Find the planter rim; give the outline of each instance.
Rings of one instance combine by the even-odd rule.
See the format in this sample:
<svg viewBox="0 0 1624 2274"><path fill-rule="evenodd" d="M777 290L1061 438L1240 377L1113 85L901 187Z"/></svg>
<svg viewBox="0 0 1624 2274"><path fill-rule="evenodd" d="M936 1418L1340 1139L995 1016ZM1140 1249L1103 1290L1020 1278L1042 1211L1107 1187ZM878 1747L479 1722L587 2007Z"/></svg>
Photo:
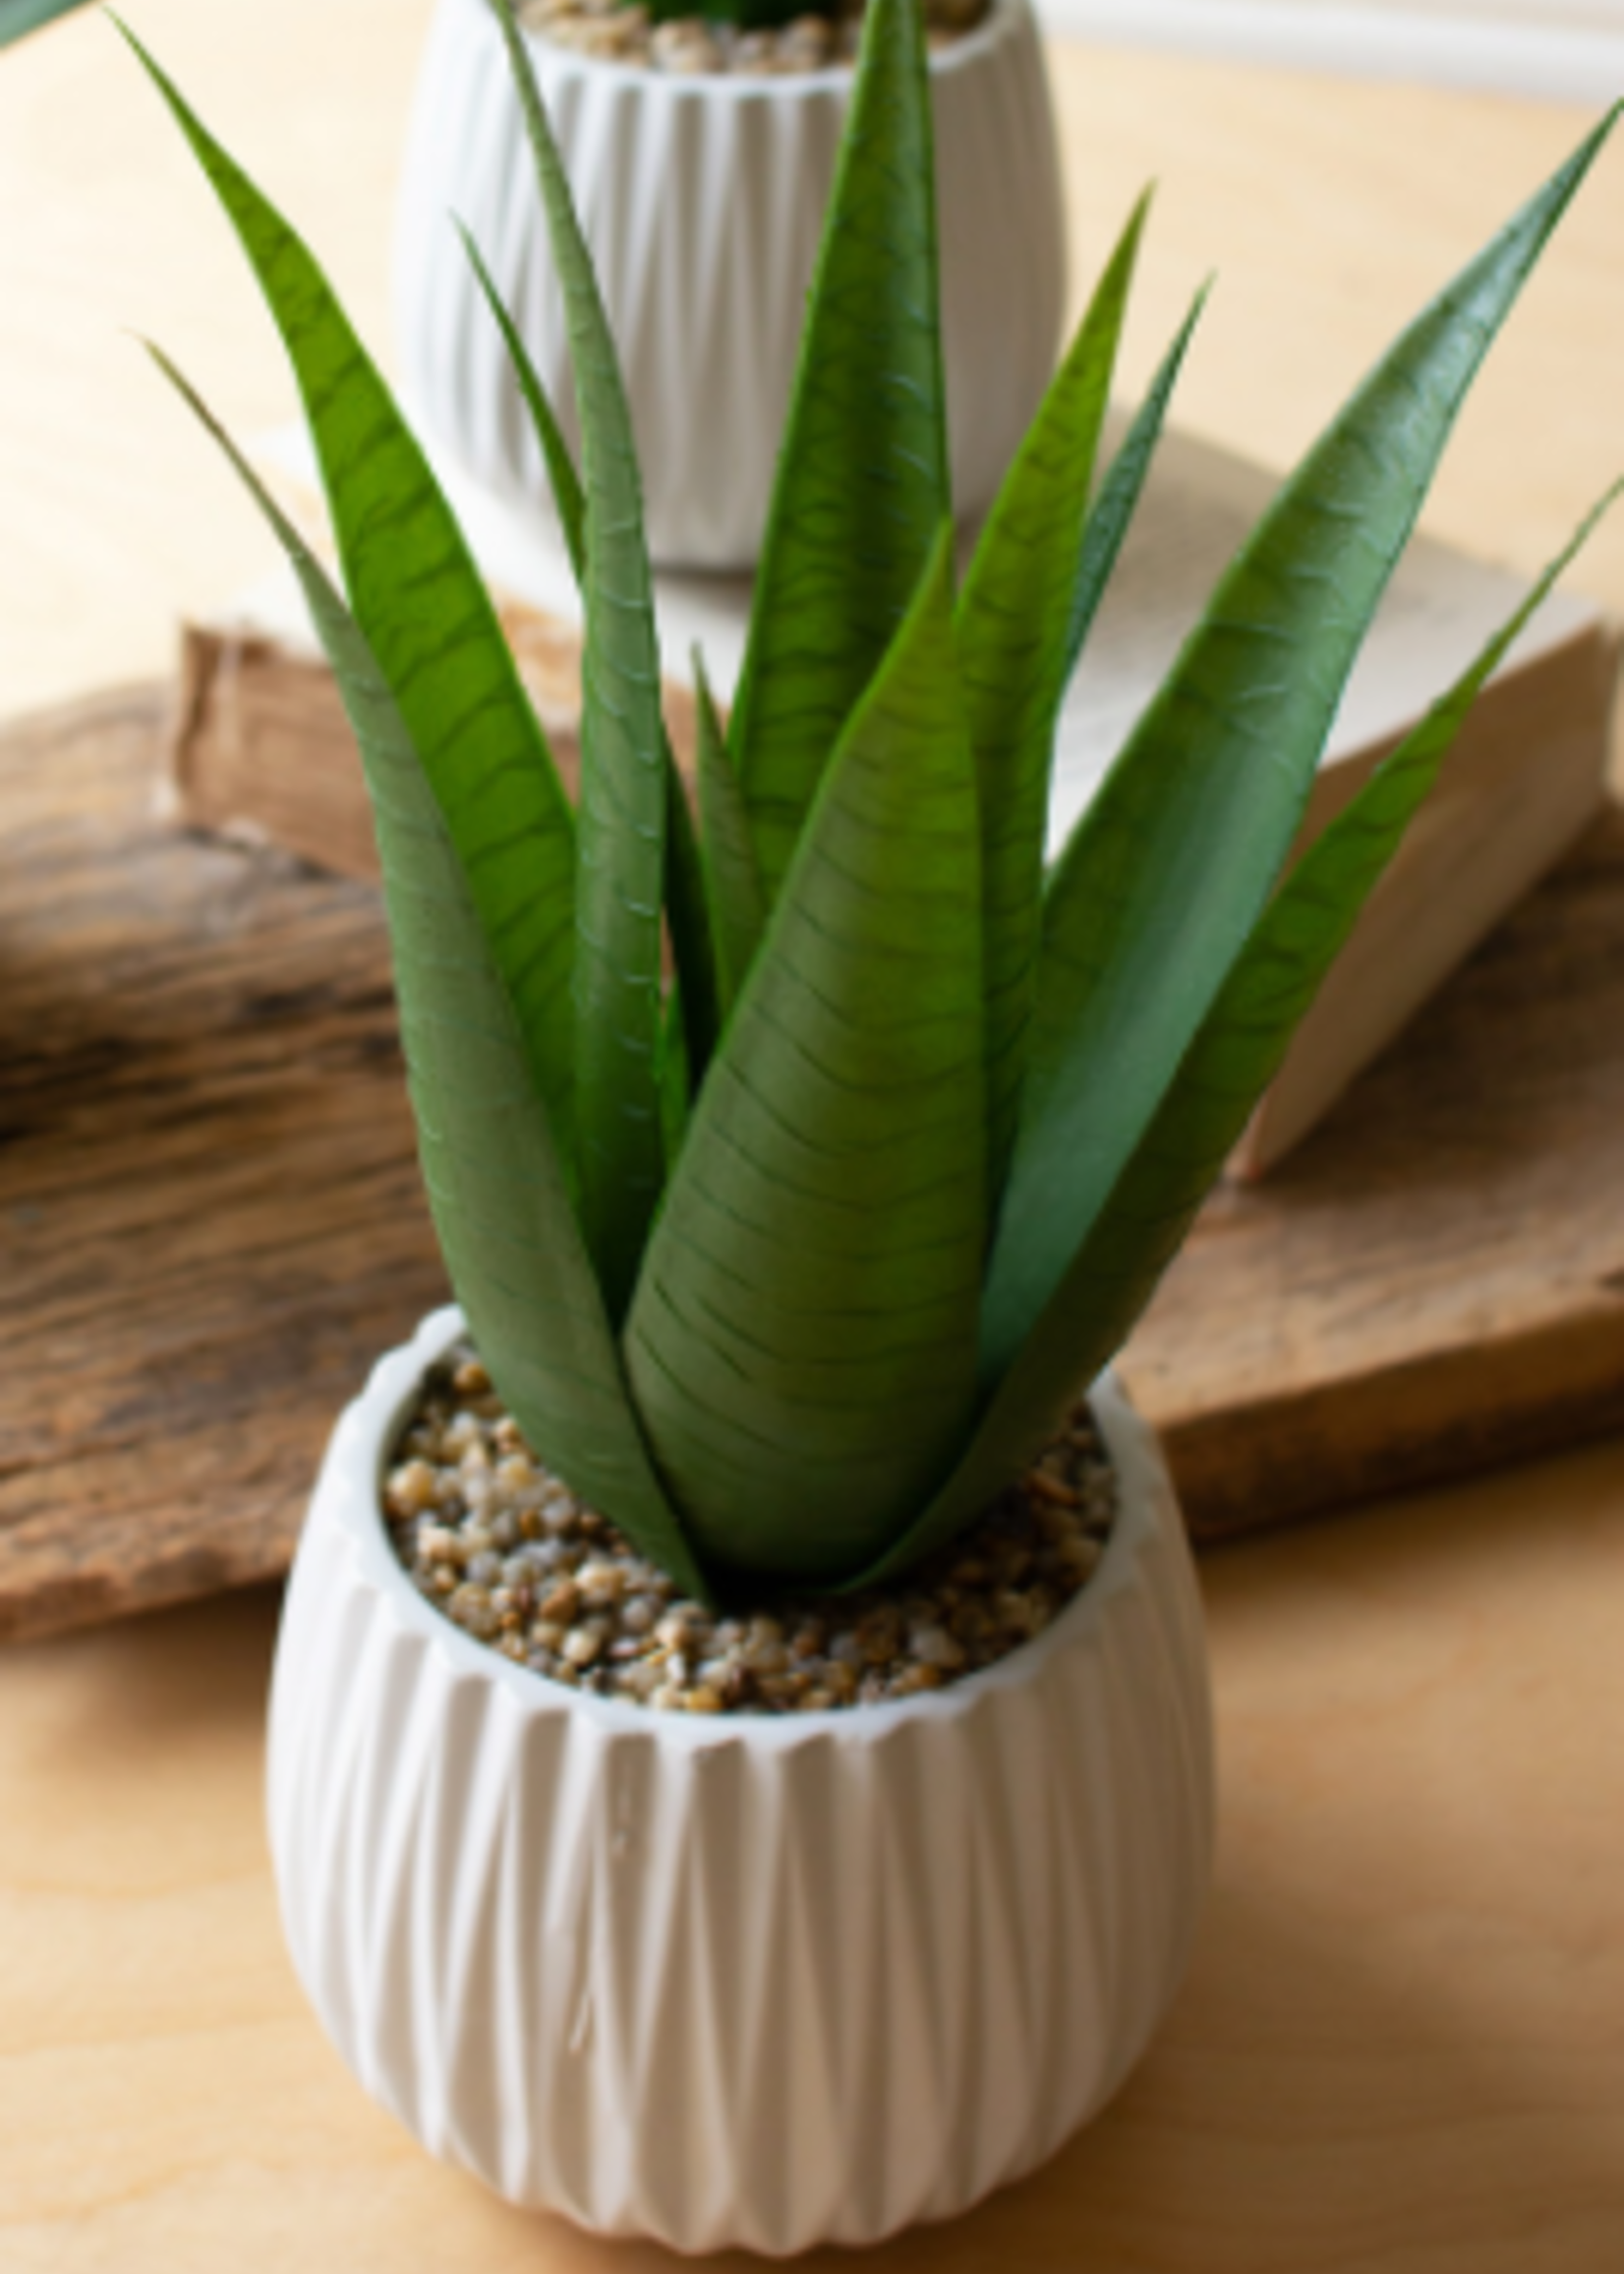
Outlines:
<svg viewBox="0 0 1624 2274"><path fill-rule="evenodd" d="M658 85L672 95L695 103L722 100L752 104L788 104L811 94L849 87L855 66L849 58L817 70L789 74L671 73L615 58L592 55L549 39L545 31L529 26L520 27L533 53L546 59L554 74L612 72L631 85ZM930 76L946 77L971 67L1030 14L1030 0L990 0L985 19L968 32L928 54Z"/></svg>
<svg viewBox="0 0 1624 2274"><path fill-rule="evenodd" d="M515 1662L462 1629L419 1593L396 1554L381 1511L380 1483L386 1454L425 1372L466 1329L462 1311L450 1304L425 1316L411 1339L378 1359L364 1389L340 1416L322 1472L329 1484L311 1512L336 1522L362 1578L389 1601L393 1615L462 1674L494 1683L524 1713L554 1712L565 1703L610 1733L646 1736L690 1754L741 1744L775 1753L832 1737L856 1744L877 1741L906 1723L961 1718L991 1694L1024 1686L1042 1673L1051 1656L1073 1649L1104 1625L1116 1601L1138 1587L1143 1552L1156 1534L1159 1507L1174 1505L1170 1488L1159 1488L1164 1464L1156 1441L1108 1370L1091 1385L1087 1398L1119 1483L1116 1517L1099 1563L1088 1581L1041 1633L987 1666L941 1688L878 1703L783 1715L746 1711L710 1715L657 1709L569 1687Z"/></svg>

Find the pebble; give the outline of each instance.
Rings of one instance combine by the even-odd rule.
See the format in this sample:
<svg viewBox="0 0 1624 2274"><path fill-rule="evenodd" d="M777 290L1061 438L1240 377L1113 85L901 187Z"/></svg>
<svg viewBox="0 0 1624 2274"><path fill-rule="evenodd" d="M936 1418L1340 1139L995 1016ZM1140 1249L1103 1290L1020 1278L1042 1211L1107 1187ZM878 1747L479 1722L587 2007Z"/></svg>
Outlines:
<svg viewBox="0 0 1624 2274"><path fill-rule="evenodd" d="M783 1714L825 1711L923 1693L964 1677L1039 1634L1095 1574L1116 1514L1116 1479L1080 1405L1029 1473L971 1529L881 1593L769 1598L745 1615L715 1615L691 1600L538 1461L501 1406L480 1362L464 1346L431 1371L387 1468L380 1496L395 1549L420 1592L466 1630L543 1676L662 1711Z"/></svg>
<svg viewBox="0 0 1624 2274"><path fill-rule="evenodd" d="M648 8L618 0L526 0L519 13L524 26L555 43L581 52L676 76L727 74L768 78L812 73L853 60L860 40L862 5L842 3L837 16L810 11L778 28L743 30L697 14L651 23ZM950 45L982 23L991 0L925 0L927 35L933 51ZM489 1379L484 1390L470 1389L470 1396L490 1396ZM476 1359L470 1369L483 1372Z"/></svg>

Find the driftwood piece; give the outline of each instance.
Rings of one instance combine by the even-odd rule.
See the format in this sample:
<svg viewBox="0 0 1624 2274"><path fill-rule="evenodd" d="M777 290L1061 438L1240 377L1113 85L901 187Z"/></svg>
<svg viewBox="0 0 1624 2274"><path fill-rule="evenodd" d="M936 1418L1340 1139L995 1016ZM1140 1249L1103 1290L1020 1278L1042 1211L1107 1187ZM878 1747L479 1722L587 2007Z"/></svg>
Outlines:
<svg viewBox="0 0 1624 2274"><path fill-rule="evenodd" d="M355 742L330 670L308 634L258 621L250 612L182 626L167 760L175 819L245 843L278 846L339 875L377 880L377 862L368 794ZM571 795L578 788L581 642L576 627L520 604L502 604L497 611L523 679ZM674 751L684 766L692 760L696 730L693 694L667 679L663 702Z"/></svg>
<svg viewBox="0 0 1624 2274"><path fill-rule="evenodd" d="M446 1291L419 1192L377 894L277 855L191 838L159 815L164 698L145 688L31 722L0 736L0 1635L39 1633L280 1573L325 1433L374 1358ZM1131 1388L1165 1431L1194 1532L1212 1539L1605 1431L1624 1420L1624 820L1614 811L1498 933L1274 1180L1219 1193L1125 1360Z"/></svg>

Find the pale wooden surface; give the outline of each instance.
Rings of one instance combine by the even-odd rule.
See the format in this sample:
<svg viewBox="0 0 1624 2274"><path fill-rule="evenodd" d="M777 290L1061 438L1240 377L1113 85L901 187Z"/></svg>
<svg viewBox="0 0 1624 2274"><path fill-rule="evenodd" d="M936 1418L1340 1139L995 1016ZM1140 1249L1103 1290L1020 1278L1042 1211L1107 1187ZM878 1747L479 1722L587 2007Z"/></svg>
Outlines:
<svg viewBox="0 0 1624 2274"><path fill-rule="evenodd" d="M950 2231L885 2252L896 2267L1219 2274L1613 2274L1624 2259L1624 1449L1615 1448L1208 1559L1225 1792L1218 1891L1191 1981L1153 2056L1113 2114L1043 2176ZM418 2156L353 2088L306 2016L277 1943L260 1815L261 1726L274 1602L255 1594L0 1656L0 2252L7 2274L424 2274L654 2267L659 2253L599 2247L502 2209ZM164 665L174 608L205 605L263 565L261 541L115 326L158 330L240 424L286 412L277 367L216 222L103 25L87 18L0 62L0 709L14 710ZM1086 256L1097 254L1133 181L1158 171L1167 190L1132 357L1142 371L1189 285L1216 259L1227 279L1185 401L1185 417L1266 457L1298 443L1397 318L1575 136L1572 116L1479 101L1068 53L1061 74ZM139 25L320 240L371 327L380 316L386 183L421 2L142 0ZM1465 428L1436 514L1443 531L1532 565L1624 454L1623 152L1609 157ZM1624 529L1615 527L1590 560L1587 583L1624 608Z"/></svg>

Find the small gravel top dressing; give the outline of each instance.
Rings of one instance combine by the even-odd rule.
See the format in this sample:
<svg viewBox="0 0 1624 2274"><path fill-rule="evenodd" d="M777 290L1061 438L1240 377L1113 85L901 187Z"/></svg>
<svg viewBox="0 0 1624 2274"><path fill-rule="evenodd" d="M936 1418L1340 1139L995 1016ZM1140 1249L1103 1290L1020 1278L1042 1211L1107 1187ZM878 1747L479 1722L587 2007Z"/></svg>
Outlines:
<svg viewBox="0 0 1624 2274"><path fill-rule="evenodd" d="M518 13L525 27L555 43L601 58L684 77L733 74L754 77L785 77L820 71L854 60L861 34L862 0L844 0L837 13L807 12L783 27L743 30L697 13L655 23L647 6L618 0L525 0ZM981 23L991 0L925 0L927 39L934 49L949 45Z"/></svg>
<svg viewBox="0 0 1624 2274"><path fill-rule="evenodd" d="M417 1589L464 1630L545 1676L594 1693L667 1710L781 1714L875 1703L933 1689L990 1664L1042 1632L1093 1575L1116 1516L1116 1478L1083 1405L1022 1479L970 1530L888 1587L845 1596L776 1593L751 1614L716 1615L688 1598L532 1455L474 1353L462 1343L429 1372L385 1471L383 1498L390 1536Z"/></svg>

